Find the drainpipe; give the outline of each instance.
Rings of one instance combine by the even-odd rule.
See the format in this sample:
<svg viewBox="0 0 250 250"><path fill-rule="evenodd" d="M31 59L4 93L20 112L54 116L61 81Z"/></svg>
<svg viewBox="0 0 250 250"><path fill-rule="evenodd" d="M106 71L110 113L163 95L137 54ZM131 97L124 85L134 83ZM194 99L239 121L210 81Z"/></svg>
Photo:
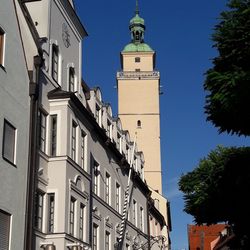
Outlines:
<svg viewBox="0 0 250 250"><path fill-rule="evenodd" d="M38 108L39 86L39 82L40 68L43 62L42 56L42 52L40 51L40 55L34 56L34 64L33 77L31 77L29 89L30 101L30 113L29 136L29 151L28 164L27 187L26 210L25 227L25 231L24 250L31 250L35 249L34 226L34 213L35 197L37 177L37 149L38 121L37 123L38 117Z"/></svg>
<svg viewBox="0 0 250 250"><path fill-rule="evenodd" d="M149 210L151 205L150 204L150 197L151 199L150 195L152 195L150 194L148 195L147 196L147 224L148 238L148 250L150 250L150 237L151 239L150 235L151 237L150 232L150 221L149 219L150 215Z"/></svg>
<svg viewBox="0 0 250 250"><path fill-rule="evenodd" d="M90 194L89 211L89 241L90 249L92 249L92 236L93 232L92 234L93 226L93 216L92 218L93 214L93 171L92 167L93 169L94 160L92 154L90 156L90 191L89 195Z"/></svg>

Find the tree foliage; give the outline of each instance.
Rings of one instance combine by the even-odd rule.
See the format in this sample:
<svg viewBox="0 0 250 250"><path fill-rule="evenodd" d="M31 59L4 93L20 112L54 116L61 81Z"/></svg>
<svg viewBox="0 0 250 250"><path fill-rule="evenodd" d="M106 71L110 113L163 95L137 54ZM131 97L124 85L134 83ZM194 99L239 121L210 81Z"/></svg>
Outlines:
<svg viewBox="0 0 250 250"><path fill-rule="evenodd" d="M206 72L206 79L204 85L204 89L208 92L206 99L205 111L207 115L207 120L211 121L219 130L221 132L235 133L239 135L250 135L250 50L250 0L230 0L228 6L230 9L221 13L220 18L220 23L216 27L212 39L214 42L214 46L218 51L218 56L213 59L213 67Z"/></svg>
<svg viewBox="0 0 250 250"><path fill-rule="evenodd" d="M218 146L215 150L211 151L208 156L200 161L198 166L192 171L182 176L179 181L179 188L184 194L185 206L184 211L193 216L197 224L215 224L221 222L226 222L234 226L236 231L239 235L248 235L250 219L249 213L250 207L248 200L250 188L250 147L231 147L229 148Z"/></svg>

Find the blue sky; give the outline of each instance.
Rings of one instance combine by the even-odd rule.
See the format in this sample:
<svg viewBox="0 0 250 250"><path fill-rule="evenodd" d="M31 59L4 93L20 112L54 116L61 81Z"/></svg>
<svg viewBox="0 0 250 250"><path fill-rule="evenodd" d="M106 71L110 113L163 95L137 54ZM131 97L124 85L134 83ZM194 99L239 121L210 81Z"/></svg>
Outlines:
<svg viewBox="0 0 250 250"><path fill-rule="evenodd" d="M161 141L164 194L171 202L172 227L171 237L172 243L172 250L188 250L187 225L192 223L192 217L183 212L184 203L181 194L178 190L177 184L181 174L191 171L197 166L200 159L204 157L219 144L229 146L249 145L249 138L219 134L216 128L211 123L207 122L204 112L205 93L203 89L204 73L212 66L211 59L218 53L212 46L211 36L214 26L218 21L219 13L226 8L226 0L182 0L176 1L156 0L152 1L139 0L140 14L145 20L146 24L145 42L149 44L156 52L156 68L161 74L161 82L163 94L160 99L161 105ZM90 87L101 86L103 100L112 104L113 114L117 113L116 73L120 68L120 52L130 40L129 21L134 15L135 5L135 0L109 0L105 1L81 0L75 0L77 12L89 35L83 42L83 78Z"/></svg>

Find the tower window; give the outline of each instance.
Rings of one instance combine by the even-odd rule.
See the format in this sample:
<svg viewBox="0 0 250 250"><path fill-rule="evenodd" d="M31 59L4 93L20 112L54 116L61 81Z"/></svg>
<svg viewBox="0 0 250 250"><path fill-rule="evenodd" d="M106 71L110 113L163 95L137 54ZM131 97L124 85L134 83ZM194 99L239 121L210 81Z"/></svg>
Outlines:
<svg viewBox="0 0 250 250"><path fill-rule="evenodd" d="M135 57L135 62L140 62L140 57Z"/></svg>
<svg viewBox="0 0 250 250"><path fill-rule="evenodd" d="M140 128L141 128L141 120L138 120L137 123L137 127Z"/></svg>

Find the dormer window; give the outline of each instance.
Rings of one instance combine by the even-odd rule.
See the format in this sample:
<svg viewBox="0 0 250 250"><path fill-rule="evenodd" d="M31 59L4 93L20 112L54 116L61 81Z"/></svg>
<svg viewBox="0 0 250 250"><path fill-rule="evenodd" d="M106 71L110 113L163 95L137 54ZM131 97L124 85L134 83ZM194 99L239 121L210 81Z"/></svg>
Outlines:
<svg viewBox="0 0 250 250"><path fill-rule="evenodd" d="M101 120L101 109L99 105L97 103L96 105L96 109L95 112L96 110L95 117L97 122L100 126Z"/></svg>
<svg viewBox="0 0 250 250"><path fill-rule="evenodd" d="M58 82L58 78L59 64L59 51L58 46L57 46L54 44L53 43L52 50L52 76L55 81Z"/></svg>
<svg viewBox="0 0 250 250"><path fill-rule="evenodd" d="M68 78L69 90L70 92L74 92L75 90L75 69L72 67L70 67L69 70L69 80Z"/></svg>

